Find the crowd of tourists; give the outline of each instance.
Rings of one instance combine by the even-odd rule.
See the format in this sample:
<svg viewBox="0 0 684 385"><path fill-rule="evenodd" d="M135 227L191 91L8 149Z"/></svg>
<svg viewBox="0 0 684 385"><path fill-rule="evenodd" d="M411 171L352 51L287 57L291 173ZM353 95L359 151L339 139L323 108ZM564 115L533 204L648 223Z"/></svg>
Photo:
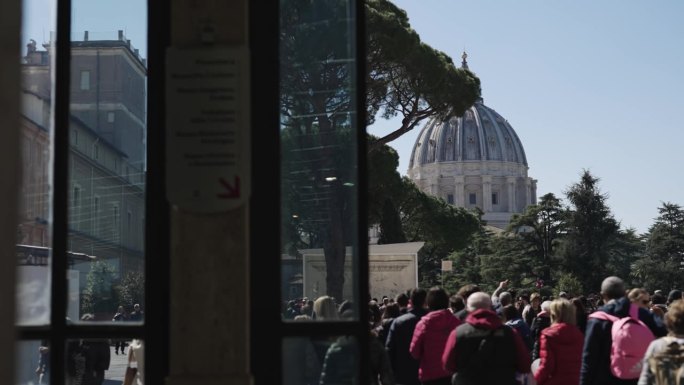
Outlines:
<svg viewBox="0 0 684 385"><path fill-rule="evenodd" d="M515 296L508 288L508 281L503 281L491 295L473 284L463 286L451 296L439 286L428 290L418 288L392 298L371 299L369 303L371 343L370 352L371 384L394 385L489 385L494 384L509 385L610 385L614 384L663 385L684 384L684 302L681 291L673 290L666 296L660 289L652 293L640 288L627 289L619 277L608 277L603 281L598 296L573 296L561 291L556 298L543 297L538 293ZM300 341L298 346L288 347L305 352L305 361L298 355L286 366L285 383L322 385L346 383L356 374L350 362L355 344L346 337L330 340ZM354 317L351 303L336 304L333 298L325 296L312 301L305 299L290 302L283 314L284 318L305 321L314 319L335 320Z"/></svg>

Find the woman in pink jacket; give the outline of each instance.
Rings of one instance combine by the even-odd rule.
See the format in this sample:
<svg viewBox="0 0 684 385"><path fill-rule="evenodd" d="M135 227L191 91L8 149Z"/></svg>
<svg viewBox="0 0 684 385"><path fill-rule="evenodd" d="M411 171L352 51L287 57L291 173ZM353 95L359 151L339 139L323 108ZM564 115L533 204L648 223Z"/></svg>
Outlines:
<svg viewBox="0 0 684 385"><path fill-rule="evenodd" d="M441 362L442 354L447 340L451 332L462 322L448 310L449 296L442 288L434 287L427 293L427 302L430 313L422 317L416 326L410 346L410 353L419 363L419 379L423 385L451 385L451 374L444 370Z"/></svg>
<svg viewBox="0 0 684 385"><path fill-rule="evenodd" d="M534 376L538 385L577 385L579 382L584 336L576 326L576 307L566 299L560 299L552 302L549 309L552 325L542 331L540 338L540 365Z"/></svg>

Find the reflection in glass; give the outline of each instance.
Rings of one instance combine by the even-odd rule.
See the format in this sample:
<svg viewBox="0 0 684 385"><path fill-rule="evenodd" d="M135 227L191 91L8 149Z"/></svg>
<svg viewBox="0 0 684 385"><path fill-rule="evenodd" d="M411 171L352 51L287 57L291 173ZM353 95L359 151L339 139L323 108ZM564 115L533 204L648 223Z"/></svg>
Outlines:
<svg viewBox="0 0 684 385"><path fill-rule="evenodd" d="M342 384L353 384L358 383L358 343L354 337L340 336L336 337L318 337L314 338L304 337L283 338L282 352L283 362L282 368L284 385Z"/></svg>
<svg viewBox="0 0 684 385"><path fill-rule="evenodd" d="M22 325L42 325L50 323L50 278L51 206L51 137L53 130L52 122L53 110L51 101L54 55L49 54L55 50L53 39L45 33L54 30L55 25L55 2L48 0L24 0L23 7L22 40L24 44L21 54L21 90L20 95L21 105L20 128L21 147L22 151L19 220L17 230L17 308L16 323Z"/></svg>
<svg viewBox="0 0 684 385"><path fill-rule="evenodd" d="M97 13L88 2L75 2L72 6L73 15L98 15L103 11L112 9L105 26L97 25L98 30L83 30L87 19L75 17L71 37L70 131L68 224L69 274L68 313L73 321L80 321L86 313L92 315L94 321L141 321L141 309L135 310L134 306L144 309L144 242L146 127L146 59L137 46L144 44L145 34L128 36L122 30L132 31L145 30L145 26L137 25L138 15L146 12L146 1L128 1L126 13L120 13L118 2L111 1L97 2ZM124 315L114 319L122 305Z"/></svg>
<svg viewBox="0 0 684 385"><path fill-rule="evenodd" d="M336 307L346 300L358 305L356 289L357 218L356 197L357 173L356 154L355 67L353 2L340 0L307 1L303 0L281 0L280 54L281 70L281 179L282 267L283 319L290 320L302 313L309 314L316 320L329 319L313 312L307 303L324 296L329 296Z"/></svg>
<svg viewBox="0 0 684 385"><path fill-rule="evenodd" d="M20 385L27 385L50 384L50 369L49 362L50 358L49 349L47 341L29 340L18 341L16 346L15 365L15 384Z"/></svg>
<svg viewBox="0 0 684 385"><path fill-rule="evenodd" d="M129 366L135 369L136 373L133 383L135 385L142 385L144 377L144 344L142 340L134 339L124 339L126 347L124 354L114 350L115 339L75 339L66 341L65 372L66 384L121 384Z"/></svg>

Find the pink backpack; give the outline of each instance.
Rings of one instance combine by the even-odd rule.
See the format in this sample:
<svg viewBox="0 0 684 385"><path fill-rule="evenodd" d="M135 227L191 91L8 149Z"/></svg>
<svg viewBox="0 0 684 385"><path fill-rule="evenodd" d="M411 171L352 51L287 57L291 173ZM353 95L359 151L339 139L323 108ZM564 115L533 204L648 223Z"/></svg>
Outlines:
<svg viewBox="0 0 684 385"><path fill-rule="evenodd" d="M629 316L622 318L617 317L601 311L594 312L589 317L613 322L611 330L612 342L610 361L611 373L616 377L622 379L635 379L639 377L642 369L642 361L645 353L649 345L655 338L648 326L638 319L638 307L631 303Z"/></svg>

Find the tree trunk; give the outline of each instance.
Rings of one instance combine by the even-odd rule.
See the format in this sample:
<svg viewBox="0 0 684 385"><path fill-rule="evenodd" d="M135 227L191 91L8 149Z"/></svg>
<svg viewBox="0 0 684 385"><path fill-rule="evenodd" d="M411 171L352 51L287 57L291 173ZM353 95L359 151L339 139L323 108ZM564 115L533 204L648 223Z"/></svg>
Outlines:
<svg viewBox="0 0 684 385"><path fill-rule="evenodd" d="M330 182L332 191L328 205L329 222L327 227L324 244L324 252L326 263L326 291L329 296L334 297L337 303L341 303L343 299L344 275L344 268L346 256L344 220L342 209L343 205L339 190L340 186L339 180ZM327 116L328 111L325 106L325 100L317 99L314 103L314 109L319 115L318 120L327 168L335 168L334 160L336 157L332 145L335 144L334 127L331 121Z"/></svg>
<svg viewBox="0 0 684 385"><path fill-rule="evenodd" d="M346 246L344 242L343 229L343 219L339 207L334 207L331 201L330 214L330 223L324 249L326 264L326 290L328 295L335 298L338 304L344 300L343 296L344 280L344 272L346 256Z"/></svg>

